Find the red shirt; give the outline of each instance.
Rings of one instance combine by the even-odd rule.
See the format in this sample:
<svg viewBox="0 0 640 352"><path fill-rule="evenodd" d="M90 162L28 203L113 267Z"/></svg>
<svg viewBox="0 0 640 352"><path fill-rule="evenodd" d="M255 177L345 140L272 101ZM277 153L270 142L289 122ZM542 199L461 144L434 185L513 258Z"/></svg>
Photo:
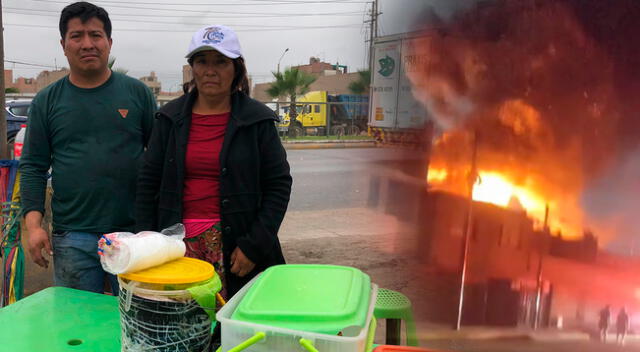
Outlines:
<svg viewBox="0 0 640 352"><path fill-rule="evenodd" d="M220 199L219 188L220 162L219 158L230 113L211 115L200 115L193 112L186 152L185 165L185 174L183 200L183 219L220 219Z"/></svg>

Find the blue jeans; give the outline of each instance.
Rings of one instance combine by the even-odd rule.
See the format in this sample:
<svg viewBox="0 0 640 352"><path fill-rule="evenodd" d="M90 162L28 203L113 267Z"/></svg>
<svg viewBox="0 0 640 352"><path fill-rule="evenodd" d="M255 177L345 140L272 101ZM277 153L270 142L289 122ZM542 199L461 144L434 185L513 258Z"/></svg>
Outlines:
<svg viewBox="0 0 640 352"><path fill-rule="evenodd" d="M54 281L55 285L99 293L104 293L105 278L109 281L113 295L118 295L118 286L117 277L104 271L101 265L97 249L97 243L100 235L92 233L69 231L62 232L53 232L52 239L54 267Z"/></svg>

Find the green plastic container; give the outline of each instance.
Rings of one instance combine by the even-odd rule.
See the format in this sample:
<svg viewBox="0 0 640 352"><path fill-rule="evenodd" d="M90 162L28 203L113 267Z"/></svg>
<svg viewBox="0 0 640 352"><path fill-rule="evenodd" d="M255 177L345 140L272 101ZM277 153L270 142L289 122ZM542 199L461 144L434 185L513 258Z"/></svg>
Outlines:
<svg viewBox="0 0 640 352"><path fill-rule="evenodd" d="M54 352L70 351L101 352L116 352L121 350L118 302L116 297L59 287L51 287L25 298L0 310L0 351L25 352L41 351Z"/></svg>
<svg viewBox="0 0 640 352"><path fill-rule="evenodd" d="M357 269L349 267L328 265L304 265L279 265L270 268L260 275L239 304L231 318L235 320L264 325L332 335L336 335L349 327L364 327L366 323L367 313L371 297L371 284L369 276Z"/></svg>

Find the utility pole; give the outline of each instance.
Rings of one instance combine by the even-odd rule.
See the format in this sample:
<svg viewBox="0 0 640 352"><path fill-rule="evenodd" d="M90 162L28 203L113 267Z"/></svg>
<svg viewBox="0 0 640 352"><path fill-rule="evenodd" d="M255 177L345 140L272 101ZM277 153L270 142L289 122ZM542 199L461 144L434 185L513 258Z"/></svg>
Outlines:
<svg viewBox="0 0 640 352"><path fill-rule="evenodd" d="M539 244L539 258L537 276L535 309L534 322L533 326L534 330L538 329L540 324L541 306L543 283L542 277L543 271L543 267L544 243L546 242L549 231L548 223L549 213L549 204L547 204L545 208L545 212L543 230L543 235L544 237L540 239Z"/></svg>
<svg viewBox="0 0 640 352"><path fill-rule="evenodd" d="M2 1L0 0L0 63L0 67L3 73L0 79L0 90L2 93L2 99L0 99L0 108L2 112L2 118L0 118L0 158L5 159L9 159L9 154L7 142L7 124L6 119L4 115L5 107L5 85L6 83L4 77L4 37L3 33L4 31L2 15Z"/></svg>
<svg viewBox="0 0 640 352"><path fill-rule="evenodd" d="M278 98L278 100L276 103L276 113L280 122L282 122L283 116L280 115L280 98ZM277 73L279 76L280 72L280 65L281 61L284 56L289 50L288 46L283 52L281 56L278 61L277 68Z"/></svg>
<svg viewBox="0 0 640 352"><path fill-rule="evenodd" d="M369 39L369 55L368 60L370 72L373 72L375 54L374 53L374 40L378 35L378 17L381 13L378 12L378 0L374 0L371 4L370 20L364 22L369 22L370 27L369 30L370 34Z"/></svg>
<svg viewBox="0 0 640 352"><path fill-rule="evenodd" d="M378 32L378 17L380 13L378 12L379 10L379 6L378 0L374 0L373 6L374 4L373 20L373 24L374 24L373 28L373 32L374 38L378 37L379 33Z"/></svg>
<svg viewBox="0 0 640 352"><path fill-rule="evenodd" d="M473 190L478 176L477 167L477 152L478 140L477 131L474 131L473 138L471 168L468 178L468 196L467 215L463 246L462 261L462 265L460 279L459 302L455 329L460 330L461 326L464 301L465 284L468 264L468 258L471 233L473 230Z"/></svg>
<svg viewBox="0 0 640 352"><path fill-rule="evenodd" d="M373 106L373 90L372 83L374 79L375 70L374 57L375 59L374 44L374 38L377 37L377 21L379 13L378 12L378 0L373 0L371 4L370 20L364 22L364 24L368 22L370 26L369 30L368 51L368 60L367 64L371 79L369 86L369 104L368 108L370 117L372 116Z"/></svg>

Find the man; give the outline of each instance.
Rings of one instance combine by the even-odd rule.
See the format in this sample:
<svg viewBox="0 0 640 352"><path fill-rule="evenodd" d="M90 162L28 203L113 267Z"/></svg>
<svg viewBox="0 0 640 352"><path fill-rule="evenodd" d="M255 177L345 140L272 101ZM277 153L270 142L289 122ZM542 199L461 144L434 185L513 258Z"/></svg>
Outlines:
<svg viewBox="0 0 640 352"><path fill-rule="evenodd" d="M610 307L611 306L607 305L600 311L599 315L599 319L598 328L599 326L600 339L602 342L606 342L608 330L610 319Z"/></svg>
<svg viewBox="0 0 640 352"><path fill-rule="evenodd" d="M62 9L59 25L61 44L70 66L70 74L39 92L31 104L23 154L20 165L22 199L28 236L27 247L33 261L44 268L49 264L42 252L53 255L55 285L103 293L106 277L113 293L117 294L117 278L102 271L97 250L97 242L101 234L118 231L132 231L134 224L133 211L138 164L150 135L156 105L150 90L140 81L112 71L107 66L112 43L110 18L104 9L86 2L76 2ZM41 225L43 215L48 171L51 166L53 193L52 201L53 229L51 240Z"/></svg>
<svg viewBox="0 0 640 352"><path fill-rule="evenodd" d="M625 307L622 307L617 316L616 323L616 343L623 346L625 342L625 340L629 327L629 316L626 311Z"/></svg>

